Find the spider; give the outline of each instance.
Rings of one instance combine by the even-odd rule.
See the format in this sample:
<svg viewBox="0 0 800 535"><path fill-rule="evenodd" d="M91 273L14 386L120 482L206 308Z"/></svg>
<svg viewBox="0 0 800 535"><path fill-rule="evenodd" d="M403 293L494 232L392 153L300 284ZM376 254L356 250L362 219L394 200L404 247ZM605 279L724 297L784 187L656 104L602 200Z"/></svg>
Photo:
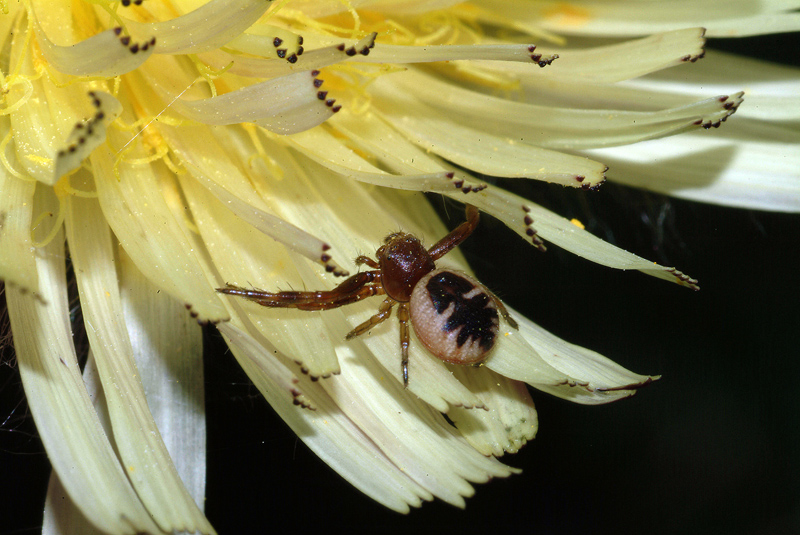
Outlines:
<svg viewBox="0 0 800 535"><path fill-rule="evenodd" d="M266 307L295 308L302 310L326 310L343 306L377 295L386 295L376 314L350 331L345 338L349 340L365 333L390 317L393 306L398 305L397 316L400 326L401 365L404 387L408 386L409 319L421 343L431 354L448 363L476 366L486 360L495 343L499 328L498 312L516 330L518 326L500 300L479 282L465 273L445 268L437 268L435 262L465 240L476 229L479 219L479 210L467 204L465 222L426 250L418 238L409 233L398 232L388 235L376 252L376 260L360 254L355 260L356 265L365 265L374 269L353 275L330 291L295 291L269 292L230 285L216 290L221 293L243 297Z"/></svg>

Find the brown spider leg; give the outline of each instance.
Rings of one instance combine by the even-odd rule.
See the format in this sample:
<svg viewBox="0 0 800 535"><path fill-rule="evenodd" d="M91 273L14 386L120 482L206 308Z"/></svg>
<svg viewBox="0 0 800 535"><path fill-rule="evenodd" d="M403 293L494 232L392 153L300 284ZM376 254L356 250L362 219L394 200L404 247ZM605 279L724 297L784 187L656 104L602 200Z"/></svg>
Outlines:
<svg viewBox="0 0 800 535"><path fill-rule="evenodd" d="M367 320L356 327L346 335L346 339L349 340L367 332L373 327L381 323L390 317L392 307L398 302L393 299L387 297L380 306L378 312Z"/></svg>
<svg viewBox="0 0 800 535"><path fill-rule="evenodd" d="M466 204L466 216L467 220L452 231L428 249L428 252L434 261L439 259L462 242L474 231L478 224L479 220L479 210L474 206Z"/></svg>
<svg viewBox="0 0 800 535"><path fill-rule="evenodd" d="M495 296L490 290L488 293L492 298L500 314L509 325L514 329L519 330L519 326L517 322L513 319L508 311L504 305L496 295Z"/></svg>
<svg viewBox="0 0 800 535"><path fill-rule="evenodd" d="M374 269L380 269L380 264L376 261L364 255L360 255L354 260L357 265L365 264L370 267Z"/></svg>
<svg viewBox="0 0 800 535"><path fill-rule="evenodd" d="M409 303L405 302L400 304L397 314L400 326L401 363L404 387L407 388L409 381L408 377L409 343L410 338L409 327Z"/></svg>
<svg viewBox="0 0 800 535"><path fill-rule="evenodd" d="M328 291L298 291L268 292L256 289L248 289L228 284L226 288L218 288L217 291L221 293L243 297L266 307L295 308L303 310L323 310L347 305L375 295L383 294L380 271L368 271L351 276L332 290Z"/></svg>

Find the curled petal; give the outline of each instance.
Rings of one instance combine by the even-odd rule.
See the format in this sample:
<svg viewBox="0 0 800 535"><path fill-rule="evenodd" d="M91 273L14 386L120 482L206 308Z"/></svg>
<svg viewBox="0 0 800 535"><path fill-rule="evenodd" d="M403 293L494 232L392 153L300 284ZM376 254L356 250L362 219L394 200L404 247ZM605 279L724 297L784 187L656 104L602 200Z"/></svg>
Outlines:
<svg viewBox="0 0 800 535"><path fill-rule="evenodd" d="M595 352L569 343L553 335L520 315L509 310L515 318L519 319L520 331L508 331L505 337L501 337L496 350L486 363L487 367L507 377L525 382L538 389L577 403L588 404L603 404L634 395L638 388L658 379L658 376L647 376L633 373Z"/></svg>
<svg viewBox="0 0 800 535"><path fill-rule="evenodd" d="M62 73L77 76L114 77L130 72L144 63L155 52L156 38L151 36L135 40L123 32L121 27L110 29L72 45L60 46L51 41L36 20L36 34L40 49L47 60L53 67Z"/></svg>
<svg viewBox="0 0 800 535"><path fill-rule="evenodd" d="M311 71L298 73L258 83L215 97L194 101L175 100L173 104L176 110L186 117L201 123L212 125L224 125L253 122L273 132L281 134L291 134L304 131L329 119L340 107L321 90L322 80L318 77L319 71Z"/></svg>
<svg viewBox="0 0 800 535"><path fill-rule="evenodd" d="M154 36L158 44L158 52L164 54L186 54L197 53L218 48L234 38L258 20L270 6L271 0L213 0L188 13L170 20L148 23L141 23L134 21L126 21L126 25L133 34Z"/></svg>
<svg viewBox="0 0 800 535"><path fill-rule="evenodd" d="M92 117L85 121L77 123L66 142L65 146L56 152L55 162L54 181L79 167L85 159L98 147L106 141L107 125L119 116L122 110L122 106L117 99L107 93L100 91L90 91L88 95L96 111Z"/></svg>
<svg viewBox="0 0 800 535"><path fill-rule="evenodd" d="M453 372L459 380L479 395L485 404L487 410L471 410L455 407L447 413L448 417L456 426L470 444L485 455L501 456L505 453L515 453L525 444L534 438L538 429L538 417L528 390L522 382L516 381L495 373L484 367L480 369L463 366L454 366Z"/></svg>

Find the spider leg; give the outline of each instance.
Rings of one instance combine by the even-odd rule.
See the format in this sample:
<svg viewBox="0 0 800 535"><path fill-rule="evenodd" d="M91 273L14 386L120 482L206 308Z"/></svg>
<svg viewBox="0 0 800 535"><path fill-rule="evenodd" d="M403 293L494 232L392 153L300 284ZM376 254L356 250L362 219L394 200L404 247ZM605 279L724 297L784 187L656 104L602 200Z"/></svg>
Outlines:
<svg viewBox="0 0 800 535"><path fill-rule="evenodd" d="M380 306L378 312L367 320L356 327L346 335L346 339L349 340L367 332L373 327L381 323L390 317L392 307L398 302L393 299L387 297Z"/></svg>
<svg viewBox="0 0 800 535"><path fill-rule="evenodd" d="M380 264L376 261L364 255L360 255L354 260L357 265L365 264L370 267L374 269L380 269Z"/></svg>
<svg viewBox="0 0 800 535"><path fill-rule="evenodd" d="M296 291L268 292L261 290L243 288L229 284L224 288L218 288L217 291L221 293L243 297L266 307L293 308L304 310L324 310L338 307L353 303L372 296L383 294L383 289L380 283L380 273L376 271L368 271L351 276L332 290L326 291Z"/></svg>
<svg viewBox="0 0 800 535"><path fill-rule="evenodd" d="M409 380L408 377L408 370L409 342L410 338L409 329L409 303L405 302L400 304L397 314L400 326L401 363L404 387L407 388Z"/></svg>
<svg viewBox="0 0 800 535"><path fill-rule="evenodd" d="M517 322L513 319L508 311L500 299L491 292L489 292L500 314L509 325L516 330L519 330L519 326Z"/></svg>
<svg viewBox="0 0 800 535"><path fill-rule="evenodd" d="M466 204L466 216L467 220L452 231L428 249L428 251L434 261L439 259L462 242L474 231L478 224L479 220L479 210L474 206Z"/></svg>

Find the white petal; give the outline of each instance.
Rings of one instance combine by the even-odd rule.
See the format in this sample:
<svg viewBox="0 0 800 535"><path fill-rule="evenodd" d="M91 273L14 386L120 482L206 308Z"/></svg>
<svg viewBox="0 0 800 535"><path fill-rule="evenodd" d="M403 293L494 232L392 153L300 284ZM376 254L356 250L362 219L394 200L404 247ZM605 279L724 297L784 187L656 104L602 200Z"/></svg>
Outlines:
<svg viewBox="0 0 800 535"><path fill-rule="evenodd" d="M75 76L90 76L102 78L119 76L137 68L149 58L155 50L156 41L154 37L145 37L140 40L133 40L118 27L104 31L92 37L74 44L60 46L50 41L44 31L37 23L36 37L41 50L48 63L62 73Z"/></svg>
<svg viewBox="0 0 800 535"><path fill-rule="evenodd" d="M599 149L591 153L612 165L609 175L615 181L692 200L745 208L791 212L800 212L800 153L797 149L800 138L795 130L745 120L726 125L725 129L711 136L700 133L647 142L624 148Z"/></svg>
<svg viewBox="0 0 800 535"><path fill-rule="evenodd" d="M495 351L486 362L487 367L507 377L526 382L538 389L577 403L588 404L602 404L633 395L639 387L650 383L659 377L641 375L629 371L596 352L571 344L553 335L527 319L509 309L520 325L519 331L507 330L506 336L500 338Z"/></svg>
<svg viewBox="0 0 800 535"><path fill-rule="evenodd" d="M147 399L148 406L175 467L189 494L202 511L205 502L206 472L206 428L204 392L202 330L195 320L187 314L184 306L156 288L141 273L122 250L119 255L120 265L120 292L125 320L138 370Z"/></svg>
<svg viewBox="0 0 800 535"><path fill-rule="evenodd" d="M105 535L109 532L100 531L92 524L75 504L58 478L57 473L51 472L45 503L43 518L42 535Z"/></svg>
<svg viewBox="0 0 800 535"><path fill-rule="evenodd" d="M654 93L663 93L665 98L675 98L679 95L687 95L695 99L705 94L724 94L744 90L746 95L746 104L740 107L737 118L745 117L780 123L800 119L800 69L771 63L764 61L710 50L701 63L695 66L689 65L652 74L642 78L625 82L625 88L638 88L652 100ZM624 98L630 95L620 95Z"/></svg>
<svg viewBox="0 0 800 535"><path fill-rule="evenodd" d="M148 23L140 23L132 20L126 21L126 25L134 35L155 36L159 54L189 54L202 52L220 47L248 28L260 18L270 6L271 0L212 0L190 12L170 20Z"/></svg>
<svg viewBox="0 0 800 535"><path fill-rule="evenodd" d="M36 182L21 179L12 175L11 171L19 168L14 152L5 150L3 160L10 168L0 167L0 277L7 286L16 286L22 291L36 294L38 290L38 278L32 253L31 232L33 201ZM0 135L2 139L10 138L10 126L8 117L0 117Z"/></svg>
<svg viewBox="0 0 800 535"><path fill-rule="evenodd" d="M77 282L88 340L93 350L108 405L112 428L122 462L133 485L155 522L165 531L180 531L214 533L213 529L183 485L164 445L147 404L145 395L134 360L132 345L125 326L110 230L106 225L97 200L70 197L67 202L67 228L72 262L78 275Z"/></svg>
<svg viewBox="0 0 800 535"><path fill-rule="evenodd" d="M538 429L538 417L531 398L524 383L506 378L484 367L480 369L466 366L454 366L453 371L460 381L477 393L484 402L487 410L469 410L461 408L453 408L447 413L448 417L471 445L484 455L500 456L506 452L515 453L528 441L533 439Z"/></svg>
<svg viewBox="0 0 800 535"><path fill-rule="evenodd" d="M709 35L732 37L797 30L800 26L800 20L795 13L786 13L798 7L796 0L766 0L755 3L748 0L729 0L722 2L715 0L675 0L668 2L641 2L634 0L624 0L612 2L590 1L575 6L555 1L536 2L536 9L530 9L530 3L524 0L490 0L485 8L497 11L501 14L513 16L525 23L539 25L556 33L614 37L646 34L690 26L703 26L709 29Z"/></svg>
<svg viewBox="0 0 800 535"><path fill-rule="evenodd" d="M42 304L13 286L5 289L18 364L29 405L36 416L37 429L55 471L59 474L68 493L94 525L109 533L130 533L131 529L143 532L154 532L158 530L131 486L101 426L85 388L71 341L65 271L63 235L59 234L36 258L41 295L48 303ZM33 210L55 210L52 200L47 204L40 194Z"/></svg>

